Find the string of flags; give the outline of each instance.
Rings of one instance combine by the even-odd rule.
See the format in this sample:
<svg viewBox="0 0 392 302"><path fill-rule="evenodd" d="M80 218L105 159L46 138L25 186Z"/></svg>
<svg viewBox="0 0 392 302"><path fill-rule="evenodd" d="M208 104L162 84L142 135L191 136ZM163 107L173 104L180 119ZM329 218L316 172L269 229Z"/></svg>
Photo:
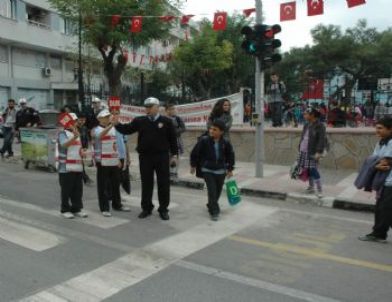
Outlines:
<svg viewBox="0 0 392 302"><path fill-rule="evenodd" d="M296 5L296 1L291 1L289 2L281 3L280 8L280 21L288 21L296 19L296 12L297 10ZM307 0L307 16L313 16L320 15L324 14L324 0ZM358 6L366 4L366 0L346 0L348 8L352 8Z"/></svg>
<svg viewBox="0 0 392 302"><path fill-rule="evenodd" d="M167 23L179 20L182 26L187 26L194 15L188 14L189 15L177 16L172 15L158 16L133 16L111 15L111 28L114 29L119 25L122 19L130 19L129 33L141 33L144 19L153 18L158 18L161 22L165 22ZM294 0L280 4L280 21L285 21L296 20L297 10L297 1L295 0ZM307 16L315 16L324 14L324 0L306 0L307 4ZM216 31L221 31L226 29L227 25L227 19L228 17L227 12L221 11L214 14L212 29ZM352 8L358 6L366 4L366 0L346 0L348 8ZM242 11L245 17L249 17L256 12L256 8L249 8Z"/></svg>

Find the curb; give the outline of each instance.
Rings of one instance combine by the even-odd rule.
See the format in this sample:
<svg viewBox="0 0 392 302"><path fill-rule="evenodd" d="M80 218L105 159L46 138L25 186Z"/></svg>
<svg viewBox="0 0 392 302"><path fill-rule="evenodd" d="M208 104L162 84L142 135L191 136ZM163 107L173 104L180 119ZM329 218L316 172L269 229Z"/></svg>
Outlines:
<svg viewBox="0 0 392 302"><path fill-rule="evenodd" d="M341 199L332 197L324 197L320 199L314 196L307 196L302 194L296 193L284 193L272 191L252 189L248 188L240 188L240 192L245 196L265 198L269 198L284 201L293 202L299 204L309 204L324 207L337 209L344 210L366 212L374 212L375 208L375 204L364 204L348 200ZM204 190L204 183L202 182L195 181L183 179L179 179L175 181L171 181L171 185L187 188L191 188L200 190Z"/></svg>

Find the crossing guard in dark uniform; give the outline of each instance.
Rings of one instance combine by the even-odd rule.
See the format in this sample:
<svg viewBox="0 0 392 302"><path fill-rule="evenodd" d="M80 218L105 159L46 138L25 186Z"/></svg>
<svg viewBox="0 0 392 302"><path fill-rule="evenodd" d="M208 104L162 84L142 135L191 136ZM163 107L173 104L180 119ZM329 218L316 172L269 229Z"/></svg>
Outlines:
<svg viewBox="0 0 392 302"><path fill-rule="evenodd" d="M145 218L151 215L154 206L152 202L154 183L154 172L156 173L157 179L159 207L158 211L162 220L169 220L168 209L170 201L170 169L169 167L171 163L176 163L178 155L177 137L172 120L159 114L159 100L150 96L143 102L146 109L146 115L135 118L131 123L125 124L117 124L116 128L118 132L127 135L138 132L138 143L137 150L139 154L139 162L142 186L142 196L141 205L142 211L138 218Z"/></svg>

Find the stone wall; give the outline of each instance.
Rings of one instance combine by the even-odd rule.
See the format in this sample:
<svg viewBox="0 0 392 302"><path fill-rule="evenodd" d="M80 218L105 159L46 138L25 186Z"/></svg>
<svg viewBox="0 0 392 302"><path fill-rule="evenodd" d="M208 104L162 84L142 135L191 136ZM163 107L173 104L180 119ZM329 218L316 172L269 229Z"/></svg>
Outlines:
<svg viewBox="0 0 392 302"><path fill-rule="evenodd" d="M330 150L325 158L322 159L321 166L325 168L336 169L358 169L364 158L371 154L378 140L374 133L374 128L328 128L327 133L330 144ZM295 161L298 154L298 147L301 133L301 129L289 128L267 128L265 131L265 163L269 164L284 165L291 165ZM255 130L251 128L240 128L236 129L232 129L230 133L231 140L235 149L237 161L253 162L255 153ZM185 156L188 156L197 139L205 130L201 128L193 128L188 130L183 136L185 151ZM134 146L137 137L133 137L129 143Z"/></svg>

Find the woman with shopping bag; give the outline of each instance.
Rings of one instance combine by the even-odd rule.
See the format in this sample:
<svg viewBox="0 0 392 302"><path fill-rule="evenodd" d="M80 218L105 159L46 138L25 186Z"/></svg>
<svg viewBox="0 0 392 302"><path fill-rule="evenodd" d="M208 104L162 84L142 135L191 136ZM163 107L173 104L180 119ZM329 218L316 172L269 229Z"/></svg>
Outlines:
<svg viewBox="0 0 392 302"><path fill-rule="evenodd" d="M209 135L207 136L203 136L194 147L191 153L190 159L191 169L191 173L195 174L197 169L201 171L200 177L204 178L208 192L208 201L207 206L210 216L213 221L217 221L220 213L220 209L218 201L222 191L226 176L228 177L232 177L235 163L235 156L233 148L230 142L223 138L225 131L225 126L224 122L220 120L213 121L208 129Z"/></svg>

